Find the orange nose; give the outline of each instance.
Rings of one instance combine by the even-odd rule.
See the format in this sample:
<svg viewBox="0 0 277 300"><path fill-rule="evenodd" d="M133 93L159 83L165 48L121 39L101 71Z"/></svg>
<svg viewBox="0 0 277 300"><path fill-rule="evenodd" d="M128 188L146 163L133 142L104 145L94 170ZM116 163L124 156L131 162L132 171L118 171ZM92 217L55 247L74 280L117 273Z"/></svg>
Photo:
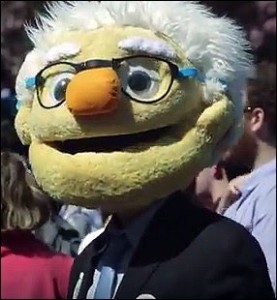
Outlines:
<svg viewBox="0 0 277 300"><path fill-rule="evenodd" d="M73 115L80 116L98 115L112 112L118 107L118 96L120 88L119 79L115 71L111 68L100 68L98 69L92 69L83 71L77 74L69 84L66 91L66 102L69 109Z"/></svg>

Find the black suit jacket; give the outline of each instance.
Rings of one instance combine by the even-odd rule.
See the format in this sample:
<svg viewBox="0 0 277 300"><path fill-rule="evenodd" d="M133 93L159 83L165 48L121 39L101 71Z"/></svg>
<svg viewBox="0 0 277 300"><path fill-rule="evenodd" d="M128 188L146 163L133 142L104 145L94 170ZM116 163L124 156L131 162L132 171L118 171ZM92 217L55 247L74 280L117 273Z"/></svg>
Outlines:
<svg viewBox="0 0 277 300"><path fill-rule="evenodd" d="M264 256L258 243L243 227L230 220L209 211L193 206L182 194L175 194L168 200L156 214L147 228L131 261L116 295L115 299L135 299L142 294L149 294L158 299L269 299L275 299L271 285ZM72 300L74 288L82 272L83 278L78 295L78 299L86 299L87 292L92 283L94 271L105 247L105 233L88 246L81 255L76 258L72 271L70 280L68 298Z"/></svg>

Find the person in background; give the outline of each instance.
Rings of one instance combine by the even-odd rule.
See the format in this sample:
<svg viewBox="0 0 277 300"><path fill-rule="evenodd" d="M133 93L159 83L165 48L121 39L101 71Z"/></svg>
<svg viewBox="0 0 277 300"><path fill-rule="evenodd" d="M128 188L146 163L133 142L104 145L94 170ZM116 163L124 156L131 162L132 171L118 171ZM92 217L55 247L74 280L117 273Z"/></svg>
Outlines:
<svg viewBox="0 0 277 300"><path fill-rule="evenodd" d="M240 141L238 145L225 154L222 161L226 165L231 163L242 164L246 164L253 170L249 174L245 174L232 180L229 184L229 188L223 196L220 202L221 213L243 225L250 231L260 244L266 257L272 284L276 295L276 64L264 62L257 66L257 78L249 80L248 87L248 94L245 100L244 136Z"/></svg>
<svg viewBox="0 0 277 300"><path fill-rule="evenodd" d="M79 248L81 243L85 238L87 241L90 236L94 236L94 233L97 234L99 230L101 231L103 227L101 212L97 210L91 210L81 207L70 205L62 205L49 197L49 199L51 214L48 222L35 231L35 236L48 245L55 251L75 257L79 252ZM32 186L38 187L33 177L33 179ZM82 243L82 249L85 247L86 243Z"/></svg>
<svg viewBox="0 0 277 300"><path fill-rule="evenodd" d="M83 207L71 205L62 205L60 210L59 212L59 216L61 217L66 221L79 232L80 237L83 239L86 235L94 232L104 227L103 221L103 217L101 211L97 209L88 209Z"/></svg>
<svg viewBox="0 0 277 300"><path fill-rule="evenodd" d="M71 269L73 261L71 257L59 254L52 251L44 244L35 238L32 232L46 222L49 216L48 204L43 193L33 189L29 184L30 176L27 170L25 162L19 155L8 152L1 152L1 299L66 299L70 269Z"/></svg>
<svg viewBox="0 0 277 300"><path fill-rule="evenodd" d="M53 250L59 253L61 253L75 257L78 253L79 246L81 242L82 237L76 228L75 228L60 216L59 212L61 205L49 197L50 209L51 213L48 221L34 232L36 238L40 240L49 246Z"/></svg>
<svg viewBox="0 0 277 300"><path fill-rule="evenodd" d="M230 184L236 181L236 182L250 172L250 168L246 166L242 165L237 165L235 161L227 165L221 162L213 167L206 168L200 172L194 181L186 192L189 192L191 195L193 203L198 206L203 207L212 211L217 212L219 211L222 205L222 199L228 189ZM234 195L237 193L234 191Z"/></svg>

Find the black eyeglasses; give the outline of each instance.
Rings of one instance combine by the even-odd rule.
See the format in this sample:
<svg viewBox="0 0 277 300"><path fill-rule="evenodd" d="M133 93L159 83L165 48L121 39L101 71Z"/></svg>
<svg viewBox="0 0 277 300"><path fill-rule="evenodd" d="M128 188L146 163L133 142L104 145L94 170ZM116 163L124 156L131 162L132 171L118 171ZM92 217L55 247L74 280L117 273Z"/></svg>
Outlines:
<svg viewBox="0 0 277 300"><path fill-rule="evenodd" d="M150 104L157 102L166 97L170 90L175 79L179 78L198 78L198 72L194 67L180 68L175 64L162 58L141 55L139 56L132 56L123 58L108 60L90 60L82 63L60 62L54 63L45 67L33 78L28 79L30 85L35 85L38 102L43 108L48 109L54 108L60 106L65 100L66 90L68 85L75 75L82 71L90 69L111 67L118 74L121 84L122 92L131 99L137 102Z"/></svg>
<svg viewBox="0 0 277 300"><path fill-rule="evenodd" d="M243 111L245 113L249 113L253 111L253 108L250 106L246 106Z"/></svg>

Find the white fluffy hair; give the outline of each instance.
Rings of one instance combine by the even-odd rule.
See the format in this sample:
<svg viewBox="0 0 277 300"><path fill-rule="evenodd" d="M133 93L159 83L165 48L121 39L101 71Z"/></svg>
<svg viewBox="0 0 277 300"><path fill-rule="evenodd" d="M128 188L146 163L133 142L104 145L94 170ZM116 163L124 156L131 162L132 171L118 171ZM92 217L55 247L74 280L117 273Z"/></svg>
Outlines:
<svg viewBox="0 0 277 300"><path fill-rule="evenodd" d="M36 27L27 26L27 33L36 48L41 49L47 48L46 41L43 35L55 32L61 32L73 30L93 30L103 26L115 25L129 25L143 28L162 33L170 37L183 48L189 60L190 60L209 77L215 77L227 80L231 80L239 74L243 75L247 74L252 64L251 59L251 55L246 52L250 47L243 31L229 19L225 18L217 18L204 6L195 1L103 1L100 3L97 1L52 1L46 8L47 14L38 16L36 23Z"/></svg>
<svg viewBox="0 0 277 300"><path fill-rule="evenodd" d="M104 1L100 3L96 1L51 1L46 8L47 14L38 16L34 27L26 26L28 36L32 41L37 52L46 53L49 49L45 35L73 30L93 30L103 26L126 25L138 27L162 33L169 37L183 49L186 56L193 64L207 78L205 90L206 101L210 101L214 93L221 89L220 84L215 84L219 79L225 81L228 85L229 91L236 106L238 120L242 117L241 91L245 87L246 80L252 70L252 56L247 51L251 49L242 29L231 20L224 17L217 17L206 7L196 1Z"/></svg>

